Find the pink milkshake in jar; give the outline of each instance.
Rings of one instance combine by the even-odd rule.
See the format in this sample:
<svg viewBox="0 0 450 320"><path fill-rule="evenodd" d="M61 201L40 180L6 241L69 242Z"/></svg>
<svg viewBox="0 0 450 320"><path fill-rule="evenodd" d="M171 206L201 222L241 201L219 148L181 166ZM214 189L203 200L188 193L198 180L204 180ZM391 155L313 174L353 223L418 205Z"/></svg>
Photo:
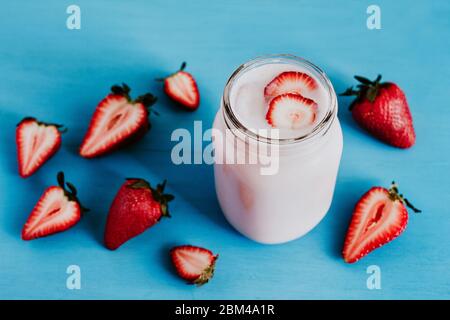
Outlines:
<svg viewBox="0 0 450 320"><path fill-rule="evenodd" d="M286 242L303 236L318 224L330 208L343 147L343 137L337 114L338 109L336 95L331 83L323 71L313 64L301 58L290 55L271 55L258 58L241 65L232 75L226 84L220 108L216 116L213 127L215 187L219 203L226 218L237 230L249 238L261 243L273 244Z"/></svg>

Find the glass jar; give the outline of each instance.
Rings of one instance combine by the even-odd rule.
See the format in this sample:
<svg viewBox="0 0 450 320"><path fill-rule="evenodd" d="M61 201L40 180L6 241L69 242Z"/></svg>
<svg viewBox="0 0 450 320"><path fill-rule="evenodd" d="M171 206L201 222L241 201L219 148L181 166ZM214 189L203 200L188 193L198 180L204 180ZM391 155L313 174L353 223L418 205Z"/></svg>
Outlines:
<svg viewBox="0 0 450 320"><path fill-rule="evenodd" d="M225 87L220 108L215 118L213 126L213 140L215 156L214 170L216 191L219 203L226 218L232 226L247 237L261 243L273 244L286 242L301 237L317 225L329 210L333 196L343 145L342 131L337 116L337 100L333 86L323 71L313 64L301 58L289 55L272 55L258 58L241 65L231 76ZM316 79L325 90L328 96L328 105L322 107L325 114L309 133L297 137L281 138L275 134L271 136L260 134L253 129L245 127L235 113L231 104L230 95L237 80L244 74L252 69L267 64L285 64L299 66Z"/></svg>

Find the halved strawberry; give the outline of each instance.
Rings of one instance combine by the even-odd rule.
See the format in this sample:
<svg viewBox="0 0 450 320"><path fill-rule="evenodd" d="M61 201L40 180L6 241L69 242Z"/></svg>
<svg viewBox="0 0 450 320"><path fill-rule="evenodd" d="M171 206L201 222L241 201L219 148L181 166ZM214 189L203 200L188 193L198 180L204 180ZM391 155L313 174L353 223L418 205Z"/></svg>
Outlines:
<svg viewBox="0 0 450 320"><path fill-rule="evenodd" d="M91 158L99 156L112 151L126 144L132 143L141 138L147 133L150 127L150 123L148 119L150 112L149 107L153 105L156 101L156 97L149 93L141 96L133 101L129 95L130 89L125 83L120 86L113 86L109 95L99 103L91 120L88 131L80 148L80 155L86 158Z"/></svg>
<svg viewBox="0 0 450 320"><path fill-rule="evenodd" d="M173 100L178 103L182 106L189 110L194 110L198 108L200 101L200 97L198 88L195 80L191 74L184 71L186 64L184 61L181 66L180 70L167 77L163 79L158 79L164 81L164 90L167 95Z"/></svg>
<svg viewBox="0 0 450 320"><path fill-rule="evenodd" d="M22 240L32 240L37 238L46 236L66 230L75 225L80 220L82 212L88 210L81 206L77 197L77 189L69 182L65 183L64 174L59 171L57 178L59 186L52 186L46 189L31 213L22 230Z"/></svg>
<svg viewBox="0 0 450 320"><path fill-rule="evenodd" d="M183 246L178 246L171 249L170 254L173 263L179 276L193 284L201 285L207 283L212 277L214 273L215 263L219 255L214 255L210 250L203 248L190 245L181 245Z"/></svg>
<svg viewBox="0 0 450 320"><path fill-rule="evenodd" d="M264 91L264 95L267 100L269 100L278 95L288 93L295 93L300 94L304 96L308 96L308 93L315 90L318 86L316 82L312 77L305 73L301 72L291 71L286 71L288 72L283 72L276 77L265 87Z"/></svg>
<svg viewBox="0 0 450 320"><path fill-rule="evenodd" d="M382 187L373 187L365 194L361 198L356 205L353 215L346 237L343 252L344 260L348 263L353 263L377 248L391 241L401 234L406 227L408 219L408 214L405 205L409 207L415 212L420 212L402 195L398 193L398 189L394 182L389 190Z"/></svg>
<svg viewBox="0 0 450 320"><path fill-rule="evenodd" d="M266 115L266 119L271 126L277 128L286 128L297 129L309 124L311 124L315 121L318 107L316 103L312 100L304 97L299 94L291 93L285 93L273 98L270 102L268 111Z"/></svg>
<svg viewBox="0 0 450 320"><path fill-rule="evenodd" d="M37 120L35 118L27 117L22 120L17 126L16 131L16 139L19 170L19 174L24 178L30 176L35 172L51 157L57 152L61 145L61 133L66 131L64 130L61 125L44 123Z"/></svg>

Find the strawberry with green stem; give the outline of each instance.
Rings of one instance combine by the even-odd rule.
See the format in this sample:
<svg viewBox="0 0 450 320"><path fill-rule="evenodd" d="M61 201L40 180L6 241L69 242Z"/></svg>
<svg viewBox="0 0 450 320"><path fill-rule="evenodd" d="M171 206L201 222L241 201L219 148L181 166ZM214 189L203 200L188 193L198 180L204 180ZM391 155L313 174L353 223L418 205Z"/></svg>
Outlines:
<svg viewBox="0 0 450 320"><path fill-rule="evenodd" d="M62 133L66 133L67 129L61 125L57 124L43 122L31 117L26 117L16 126L16 139L19 173L21 177L25 178L30 176L34 173L60 149L62 138Z"/></svg>
<svg viewBox="0 0 450 320"><path fill-rule="evenodd" d="M381 82L381 74L373 81L360 76L354 76L359 83L354 90L352 86L340 95L343 96L356 96L350 107L353 117L360 126L379 139L398 148L408 148L414 145L416 136L414 130L412 116L404 93L396 84L389 82Z"/></svg>
<svg viewBox="0 0 450 320"><path fill-rule="evenodd" d="M219 255L214 255L210 250L200 247L189 245L182 245L171 248L170 254L172 262L179 276L189 282L187 283L201 285L206 283L213 277L215 269L215 265Z"/></svg>
<svg viewBox="0 0 450 320"><path fill-rule="evenodd" d="M69 182L65 182L64 173L60 171L57 176L58 186L52 186L47 188L35 206L25 224L22 231L22 240L31 240L64 231L74 226L81 218L83 212L89 211L81 205L77 195L77 190L73 184Z"/></svg>
<svg viewBox="0 0 450 320"><path fill-rule="evenodd" d="M115 150L121 147L135 142L141 139L149 130L151 126L149 119L150 113L155 113L150 107L156 102L157 98L150 93L145 94L133 100L130 95L130 89L125 83L121 86L117 85L112 86L110 94L99 103L91 120L90 124L79 151L81 156L87 158L91 158L100 156Z"/></svg>
<svg viewBox="0 0 450 320"><path fill-rule="evenodd" d="M186 62L183 62L179 70L172 74L167 77L160 79L156 80L164 82L164 92L174 101L184 108L184 109L192 111L198 109L200 101L200 96L197 84L193 76L189 73L184 70L186 66Z"/></svg>
<svg viewBox="0 0 450 320"><path fill-rule="evenodd" d="M413 206L399 191L395 182L392 182L392 186L388 189L381 187L373 187L360 198L355 207L354 211L347 233L343 250L343 254L344 260L348 263L354 263L369 253L398 237L405 229L408 221L408 213L406 207L408 207L417 213L421 211Z"/></svg>
<svg viewBox="0 0 450 320"><path fill-rule="evenodd" d="M175 196L164 193L166 181L156 186L156 188L151 187L149 182L143 179L137 178L128 178L121 187L113 201L108 214L104 237L104 242L106 247L111 250L115 250L132 238L142 233L159 222L164 217L170 217L168 206L169 202L173 200Z"/></svg>

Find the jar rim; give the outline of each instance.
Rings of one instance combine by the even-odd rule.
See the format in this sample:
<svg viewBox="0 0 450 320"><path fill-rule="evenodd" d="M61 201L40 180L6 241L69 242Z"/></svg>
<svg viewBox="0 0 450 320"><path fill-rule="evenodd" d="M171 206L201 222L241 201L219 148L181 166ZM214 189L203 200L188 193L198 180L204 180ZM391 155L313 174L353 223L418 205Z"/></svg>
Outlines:
<svg viewBox="0 0 450 320"><path fill-rule="evenodd" d="M223 113L226 125L230 129L236 129L243 134L248 137L263 143L285 145L296 144L308 140L320 134L324 135L331 126L337 114L337 97L331 82L323 70L314 64L303 58L289 54L271 54L257 57L239 66L232 74L226 83L222 99L223 107ZM273 138L262 136L249 129L245 126L239 120L233 111L230 101L230 96L233 85L238 77L250 69L269 63L290 63L288 62L303 66L313 73L327 91L329 96L329 103L327 111L322 120L308 133L297 137L289 138Z"/></svg>

